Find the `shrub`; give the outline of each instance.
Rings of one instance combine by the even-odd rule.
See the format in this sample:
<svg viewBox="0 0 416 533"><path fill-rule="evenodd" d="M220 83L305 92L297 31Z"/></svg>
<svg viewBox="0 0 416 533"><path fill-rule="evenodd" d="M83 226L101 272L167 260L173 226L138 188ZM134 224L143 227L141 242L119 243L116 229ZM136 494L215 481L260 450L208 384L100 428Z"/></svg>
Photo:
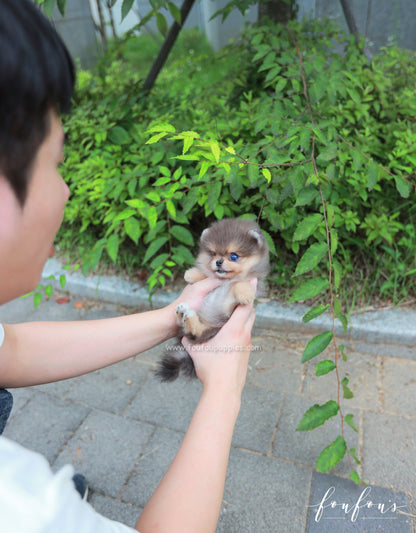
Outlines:
<svg viewBox="0 0 416 533"><path fill-rule="evenodd" d="M326 240L322 201L326 205L331 224L331 249L338 254L333 266L339 290L348 292L352 299L351 285L366 298L372 294L397 301L413 293L409 275L415 268L415 207L411 200L413 165L416 159L414 123L416 107L412 94L416 76L414 54L394 47L386 48L369 65L352 40L327 22L312 21L302 25L253 27L246 32L243 39L218 55L182 56L165 70L152 94L145 98L139 93L142 81L125 62L111 58L95 74L81 73L73 112L64 125L70 134L64 170L72 192L60 237L63 248L79 247L84 270L97 268L104 251L120 268L145 266L151 274L148 280L150 289L165 284L166 279L192 263L195 244L202 228L211 220L235 216L258 217L274 252L271 285L283 292L298 282L292 276L297 260L308 248L308 239ZM333 45L335 39L344 53L335 53ZM321 267L318 263L309 275L319 275ZM305 100L304 81L308 89L309 103Z"/></svg>

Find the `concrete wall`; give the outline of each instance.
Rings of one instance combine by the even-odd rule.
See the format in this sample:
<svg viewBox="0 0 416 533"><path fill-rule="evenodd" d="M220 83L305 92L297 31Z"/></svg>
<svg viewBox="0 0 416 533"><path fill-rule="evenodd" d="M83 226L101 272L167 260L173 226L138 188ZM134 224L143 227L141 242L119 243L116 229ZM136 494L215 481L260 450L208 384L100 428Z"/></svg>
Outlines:
<svg viewBox="0 0 416 533"><path fill-rule="evenodd" d="M416 21L416 0L353 0L354 13L359 30L366 38L368 51L373 54L381 47L393 42L402 47L416 50L416 32L414 28ZM64 21L57 10L52 19L74 57L79 57L83 66L88 67L94 63L100 48L94 27L94 18L98 23L98 16L96 8L96 0L67 0L67 11ZM216 11L226 5L227 0L196 0L185 24L185 28L198 27L207 37L214 49L218 50L239 34L245 22L254 22L257 18L257 6L252 6L247 12L244 17L235 9L222 24L220 16L212 21L209 20ZM298 0L299 12L299 19L305 17L326 17L337 21L342 27L347 28L339 0ZM133 8L125 20L121 22L121 0L117 1L113 11L117 33L120 35L137 24L141 18L151 10L149 0L136 0ZM159 33L154 19L147 24L145 31ZM169 25L173 20L169 12L164 12ZM173 0L179 8L182 0ZM111 35L111 29L108 25L108 35ZM104 14L107 8L103 8Z"/></svg>
<svg viewBox="0 0 416 533"><path fill-rule="evenodd" d="M416 50L416 33L415 29L416 19L416 0L352 0L354 14L359 32L366 38L367 48L371 54L376 53L380 47L393 43L403 48ZM347 27L339 0L299 0L301 7L301 15L321 18L325 17L336 21L347 31Z"/></svg>
<svg viewBox="0 0 416 533"><path fill-rule="evenodd" d="M218 50L227 44L229 40L237 36L240 32L245 22L254 22L257 18L257 6L252 6L244 18L237 9L231 13L224 23L221 23L221 16L210 22L211 16L217 11L226 5L228 0L196 0L189 14L185 23L184 28L191 28L196 27L200 29L201 33L206 34L209 41L215 50ZM149 0L136 0L132 9L127 17L121 23L121 2L119 0L113 8L113 14L116 30L119 35L133 27L152 9ZM153 18L145 27L143 31L159 34L157 27L156 22ZM90 0L91 10L94 19L98 24L98 13L96 7L96 0ZM173 18L168 10L161 10L167 21L169 26L173 23ZM172 0L175 5L180 9L182 0ZM111 37L111 29L108 25L107 30L107 34ZM104 12L108 18L107 10L103 8ZM75 0L66 0L69 2Z"/></svg>
<svg viewBox="0 0 416 533"><path fill-rule="evenodd" d="M56 8L53 14L52 22L63 39L67 46L72 56L79 59L83 68L88 68L93 66L100 52L100 49L97 43L95 29L93 21L91 17L90 7L88 1L82 0L67 0L66 13L64 19Z"/></svg>

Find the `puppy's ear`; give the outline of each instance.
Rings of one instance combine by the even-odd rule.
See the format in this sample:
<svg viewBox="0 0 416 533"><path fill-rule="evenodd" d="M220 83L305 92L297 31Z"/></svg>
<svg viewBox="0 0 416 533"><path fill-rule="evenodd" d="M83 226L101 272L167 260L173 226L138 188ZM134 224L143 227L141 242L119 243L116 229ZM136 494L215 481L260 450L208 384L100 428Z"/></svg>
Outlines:
<svg viewBox="0 0 416 533"><path fill-rule="evenodd" d="M208 236L209 230L209 228L205 228L207 229L204 229L201 235L200 239L201 241Z"/></svg>
<svg viewBox="0 0 416 533"><path fill-rule="evenodd" d="M252 229L248 232L250 236L256 240L258 245L261 246L262 246L264 242L264 238L260 230Z"/></svg>

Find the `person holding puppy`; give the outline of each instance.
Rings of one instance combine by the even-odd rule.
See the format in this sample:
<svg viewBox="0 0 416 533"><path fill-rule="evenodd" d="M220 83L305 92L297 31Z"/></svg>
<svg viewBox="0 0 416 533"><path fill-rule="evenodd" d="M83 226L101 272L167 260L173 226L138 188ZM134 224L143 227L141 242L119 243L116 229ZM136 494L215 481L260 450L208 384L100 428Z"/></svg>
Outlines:
<svg viewBox="0 0 416 533"><path fill-rule="evenodd" d="M0 0L0 305L36 288L70 193L57 168L63 159L64 136L59 114L69 110L74 81L74 71L70 56L54 29L30 0ZM230 319L213 339L207 342L204 350L195 350L184 340L203 386L201 397L183 441L169 469L138 519L135 529L143 532L215 532L220 509L233 430L239 410L250 351L250 338L254 317L252 305L237 307ZM110 365L146 350L175 335L177 331L175 308L177 301L162 309L128 316L85 322L38 322L0 326L0 387L19 387L51 382L77 376ZM54 475L44 458L0 436L0 528L1 532L120 532L134 531L129 527L103 517L79 497L72 481L73 470L69 465ZM198 310L204 296L218 285L215 280L205 280L185 288L179 300ZM5 418L9 409L6 401L8 394L3 388L0 395L0 418ZM216 347L238 345L239 351L223 353Z"/></svg>

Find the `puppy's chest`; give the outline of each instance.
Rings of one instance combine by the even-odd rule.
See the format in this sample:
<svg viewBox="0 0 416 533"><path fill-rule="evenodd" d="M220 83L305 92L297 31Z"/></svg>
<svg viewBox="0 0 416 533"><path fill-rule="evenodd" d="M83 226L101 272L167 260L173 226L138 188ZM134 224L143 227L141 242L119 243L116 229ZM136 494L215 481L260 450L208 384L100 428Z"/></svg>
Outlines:
<svg viewBox="0 0 416 533"><path fill-rule="evenodd" d="M220 286L209 293L207 295L204 299L200 309L198 313L201 319L212 325L221 326L230 316L237 304L232 292L232 288L233 282L224 281Z"/></svg>

